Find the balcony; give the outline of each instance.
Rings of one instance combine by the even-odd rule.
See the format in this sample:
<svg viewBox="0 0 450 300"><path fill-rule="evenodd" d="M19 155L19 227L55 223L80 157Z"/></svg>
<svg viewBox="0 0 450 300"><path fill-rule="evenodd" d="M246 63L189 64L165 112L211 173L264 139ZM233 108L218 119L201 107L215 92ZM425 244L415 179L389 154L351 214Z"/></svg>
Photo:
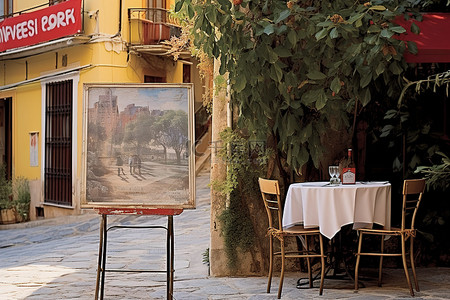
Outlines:
<svg viewBox="0 0 450 300"><path fill-rule="evenodd" d="M181 28L176 19L170 17L168 10L160 8L128 8L129 32L129 38L128 45L135 49L152 49L161 48L160 42L168 40L173 36L179 37L181 34Z"/></svg>

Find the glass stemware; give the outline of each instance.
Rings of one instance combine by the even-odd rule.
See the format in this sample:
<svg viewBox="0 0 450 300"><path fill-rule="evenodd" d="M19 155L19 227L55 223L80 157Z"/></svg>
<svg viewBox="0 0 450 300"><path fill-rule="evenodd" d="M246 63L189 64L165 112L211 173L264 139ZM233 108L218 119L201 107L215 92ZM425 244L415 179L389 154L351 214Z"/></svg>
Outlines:
<svg viewBox="0 0 450 300"><path fill-rule="evenodd" d="M335 168L335 184L338 185L342 182L341 181L339 177L340 175L340 171L339 166L334 166Z"/></svg>
<svg viewBox="0 0 450 300"><path fill-rule="evenodd" d="M335 175L336 175L335 171L335 167L333 166L329 166L330 183L332 186L335 182Z"/></svg>
<svg viewBox="0 0 450 300"><path fill-rule="evenodd" d="M329 166L330 181L330 185L339 185L340 183L339 174L340 176L339 166Z"/></svg>

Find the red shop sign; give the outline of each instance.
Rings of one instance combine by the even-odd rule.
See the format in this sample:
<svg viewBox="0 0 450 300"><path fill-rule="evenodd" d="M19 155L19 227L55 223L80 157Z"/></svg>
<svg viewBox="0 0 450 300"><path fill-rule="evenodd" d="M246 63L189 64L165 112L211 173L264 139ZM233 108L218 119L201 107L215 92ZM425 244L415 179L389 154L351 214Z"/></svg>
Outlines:
<svg viewBox="0 0 450 300"><path fill-rule="evenodd" d="M16 17L7 18L0 22L0 52L20 47L32 45L43 42L48 41L75 34L81 32L81 0L69 0L40 10L22 14Z"/></svg>

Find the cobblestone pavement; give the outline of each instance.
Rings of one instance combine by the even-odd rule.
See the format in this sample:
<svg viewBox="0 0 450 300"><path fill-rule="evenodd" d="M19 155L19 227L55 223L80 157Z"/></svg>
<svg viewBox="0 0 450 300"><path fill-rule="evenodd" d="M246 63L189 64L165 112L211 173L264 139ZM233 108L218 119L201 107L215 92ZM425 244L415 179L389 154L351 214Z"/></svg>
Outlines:
<svg viewBox="0 0 450 300"><path fill-rule="evenodd" d="M0 226L0 299L94 299L98 250L100 216L88 213L77 216ZM204 173L197 178L197 209L187 210L180 215L174 217L175 235L175 266L174 299L276 299L279 278L274 277L271 294L266 294L266 277L220 278L208 276L208 268L202 261L204 252L209 246L209 227L210 209L208 184L209 180L208 174ZM152 230L117 229L109 232L107 269L165 269L165 234ZM375 281L366 281L366 286L355 293L351 282L347 280L325 280L324 296L318 296L318 289L299 289L295 287L299 273L290 273L285 276L282 299L406 299L410 298L402 269L384 269L384 287L378 288ZM105 299L164 299L166 295L165 274L137 273L106 273ZM418 275L421 292L417 292L415 299L450 299L450 268L418 268ZM167 218L152 216L109 216L108 224L166 225Z"/></svg>

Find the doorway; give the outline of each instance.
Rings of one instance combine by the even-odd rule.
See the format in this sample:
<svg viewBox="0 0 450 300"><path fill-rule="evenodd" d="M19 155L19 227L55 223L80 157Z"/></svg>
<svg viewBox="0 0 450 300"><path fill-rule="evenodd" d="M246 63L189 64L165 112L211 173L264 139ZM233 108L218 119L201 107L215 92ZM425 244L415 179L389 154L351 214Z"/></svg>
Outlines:
<svg viewBox="0 0 450 300"><path fill-rule="evenodd" d="M6 175L5 173L7 179L10 180L12 179L12 98L2 98L0 101L0 161L5 165Z"/></svg>

